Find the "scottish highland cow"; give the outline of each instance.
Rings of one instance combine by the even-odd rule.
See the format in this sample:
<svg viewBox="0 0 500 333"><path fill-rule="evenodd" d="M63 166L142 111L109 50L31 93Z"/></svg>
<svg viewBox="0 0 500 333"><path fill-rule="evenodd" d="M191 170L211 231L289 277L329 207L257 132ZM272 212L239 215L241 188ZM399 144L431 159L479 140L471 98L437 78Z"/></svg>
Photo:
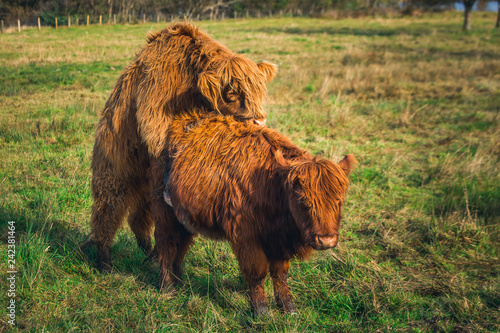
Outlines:
<svg viewBox="0 0 500 333"><path fill-rule="evenodd" d="M167 144L166 135L175 115L198 107L225 115L233 115L239 121L254 121L261 125L266 116L261 106L266 94L266 84L275 76L275 66L265 62L257 64L243 56L236 54L214 40L190 23L177 23L163 30L150 34L146 45L119 78L105 106L97 126L92 162L92 193L94 201L91 219L91 234L89 240L81 249L95 243L98 250L98 269L110 270L111 264L109 251L113 238L128 212L128 222L141 248L147 253L151 251L151 235L153 227L151 212L151 189L162 187L162 178L150 178L147 172L152 160L156 159Z"/></svg>
<svg viewBox="0 0 500 333"><path fill-rule="evenodd" d="M295 309L287 282L287 274L291 257L305 258L314 250L324 250L336 246L341 219L341 210L348 184L348 174L356 161L353 155L348 155L338 164L311 155L293 144L286 138L273 130L235 121L233 117L224 117L201 113L177 117L169 128L167 139L169 143L164 159L169 164L165 176L164 205L154 209L156 249L160 263L160 286L165 288L181 276L182 261L196 233L214 239L224 239L229 241L245 278L249 285L252 309L259 315L267 310L267 302L263 286L269 268L273 282L275 299L279 309L292 313ZM162 165L153 165L152 172L162 173Z"/></svg>

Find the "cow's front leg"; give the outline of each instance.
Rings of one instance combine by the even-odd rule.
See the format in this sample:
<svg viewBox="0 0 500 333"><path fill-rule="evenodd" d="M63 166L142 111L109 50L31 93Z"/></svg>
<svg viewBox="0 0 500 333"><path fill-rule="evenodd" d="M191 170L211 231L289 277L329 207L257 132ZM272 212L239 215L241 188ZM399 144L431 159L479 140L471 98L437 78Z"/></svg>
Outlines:
<svg viewBox="0 0 500 333"><path fill-rule="evenodd" d="M246 280L249 285L251 306L253 312L258 316L266 314L268 309L268 302L264 290L264 282L267 275L268 261L263 251L259 245L249 244L241 240L232 244L232 245L240 265L240 269Z"/></svg>
<svg viewBox="0 0 500 333"><path fill-rule="evenodd" d="M285 261L270 261L269 264L270 273L273 281L273 285L275 298L276 303L279 309L285 312L296 313L296 309L287 283L287 275L290 265L288 261L284 260Z"/></svg>

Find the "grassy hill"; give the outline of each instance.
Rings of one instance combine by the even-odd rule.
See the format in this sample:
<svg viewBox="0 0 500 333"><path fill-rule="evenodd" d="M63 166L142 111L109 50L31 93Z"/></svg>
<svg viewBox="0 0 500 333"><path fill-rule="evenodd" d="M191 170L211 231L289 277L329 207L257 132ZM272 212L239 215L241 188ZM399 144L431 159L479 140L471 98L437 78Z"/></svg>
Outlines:
<svg viewBox="0 0 500 333"><path fill-rule="evenodd" d="M267 60L279 65L278 77L269 85L268 123L305 149L336 161L346 153L353 153L360 162L352 177L338 248L315 254L308 262L292 262L289 281L299 315L282 315L274 306L270 281L265 282L272 310L268 316L256 319L249 314L248 292L229 245L198 238L185 259L184 286L162 295L157 289L158 266L142 263L144 258L127 226L121 230L112 249L115 271L107 276L95 270L95 252L90 259L77 250L88 234L91 203L90 182L90 163L96 120L119 74L145 42L146 32L165 25L101 26L30 30L0 36L0 248L7 254L9 221L15 221L16 257L16 327L11 327L1 311L0 332L43 331L218 332L222 331L327 332L471 332L499 330L500 284L499 269L500 167L500 31L493 29L496 13L472 13L472 32L461 32L461 14L445 13L420 18L339 20L298 18L234 20L200 23L202 28L232 49L256 61ZM7 307L9 286L2 277L0 299L2 310ZM0 262L0 273L9 271L7 255Z"/></svg>

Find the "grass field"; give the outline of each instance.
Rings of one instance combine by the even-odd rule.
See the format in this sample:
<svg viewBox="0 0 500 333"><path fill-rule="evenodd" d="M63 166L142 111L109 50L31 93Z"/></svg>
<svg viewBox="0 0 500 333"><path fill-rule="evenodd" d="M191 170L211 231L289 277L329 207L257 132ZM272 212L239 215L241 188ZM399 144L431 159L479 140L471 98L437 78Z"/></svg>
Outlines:
<svg viewBox="0 0 500 333"><path fill-rule="evenodd" d="M472 13L472 32L461 32L461 14L447 13L420 18L347 20L301 19L232 20L200 23L203 28L221 42L256 61L268 60L279 65L278 77L269 85L268 125L279 130L299 146L336 161L346 153L354 153L360 163L352 176L338 248L315 254L308 262L292 262L289 281L299 312L297 316L282 314L275 308L271 283L265 282L272 311L264 318L251 318L247 288L228 244L198 238L185 260L184 286L164 295L157 290L158 268L155 264L142 264L143 258L128 227L121 229L112 248L115 270L107 276L95 270L95 253L89 259L77 249L89 233L90 197L90 163L96 119L121 71L145 42L146 33L160 25L106 26L35 30L0 35L0 236L2 253L7 253L7 221L16 221L16 327L10 327L4 314L8 303L6 277L0 281L0 332L77 332L81 331L194 332L242 331L269 332L475 332L500 330L499 224L500 216L500 31L493 29L495 14ZM0 273L8 272L7 255L1 256Z"/></svg>

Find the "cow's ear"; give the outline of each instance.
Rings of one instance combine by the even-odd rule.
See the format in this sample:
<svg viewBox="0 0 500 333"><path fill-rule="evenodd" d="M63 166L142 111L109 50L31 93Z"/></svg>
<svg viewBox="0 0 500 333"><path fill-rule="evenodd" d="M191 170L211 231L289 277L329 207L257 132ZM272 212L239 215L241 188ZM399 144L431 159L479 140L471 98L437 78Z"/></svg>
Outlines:
<svg viewBox="0 0 500 333"><path fill-rule="evenodd" d="M268 82L272 81L276 74L277 69L277 65L267 62L261 62L257 64L257 65L260 71L264 74L266 78L266 82Z"/></svg>
<svg viewBox="0 0 500 333"><path fill-rule="evenodd" d="M349 154L347 155L345 155L344 159L343 159L338 163L339 165L344 171L347 176L349 176L351 171L358 162L354 156L355 155Z"/></svg>
<svg viewBox="0 0 500 333"><path fill-rule="evenodd" d="M199 74L198 81L198 88L201 93L207 98L215 109L218 110L218 101L221 95L221 85L219 81L218 77L215 72L209 71L207 72L203 72Z"/></svg>

